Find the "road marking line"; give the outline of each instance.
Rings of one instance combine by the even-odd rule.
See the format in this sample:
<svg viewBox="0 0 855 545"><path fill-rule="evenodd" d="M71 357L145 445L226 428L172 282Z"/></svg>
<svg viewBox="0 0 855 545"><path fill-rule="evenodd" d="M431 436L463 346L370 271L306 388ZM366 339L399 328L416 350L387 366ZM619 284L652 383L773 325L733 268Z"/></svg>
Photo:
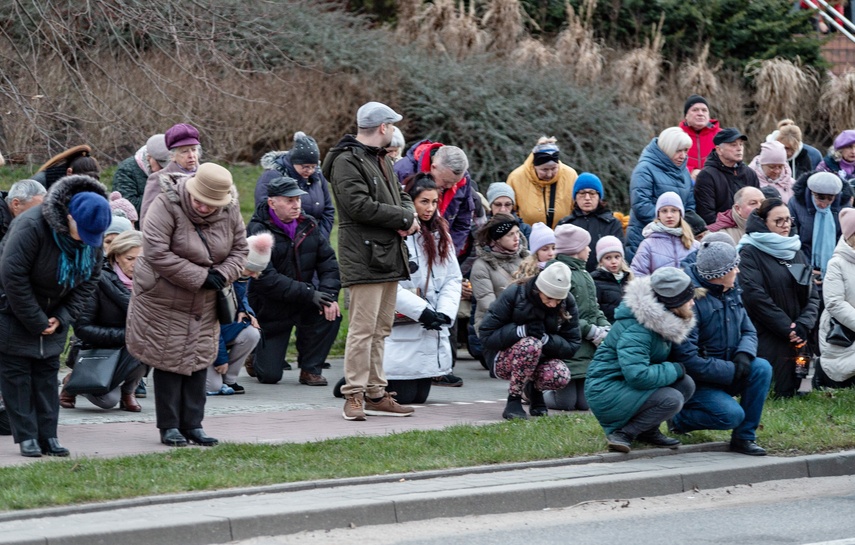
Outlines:
<svg viewBox="0 0 855 545"><path fill-rule="evenodd" d="M803 545L855 545L855 538L848 538L846 539L831 541L818 542L806 544Z"/></svg>
<svg viewBox="0 0 855 545"><path fill-rule="evenodd" d="M452 402L453 405L471 405L474 403L468 402Z"/></svg>

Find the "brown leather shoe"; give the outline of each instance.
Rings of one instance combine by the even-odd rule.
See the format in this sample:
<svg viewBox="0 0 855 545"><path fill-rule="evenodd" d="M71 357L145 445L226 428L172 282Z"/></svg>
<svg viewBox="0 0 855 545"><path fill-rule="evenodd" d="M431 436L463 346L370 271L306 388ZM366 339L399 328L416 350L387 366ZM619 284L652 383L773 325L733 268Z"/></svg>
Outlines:
<svg viewBox="0 0 855 545"><path fill-rule="evenodd" d="M122 394L120 402L120 409L130 412L141 412L141 407L137 401L133 392L129 394Z"/></svg>
<svg viewBox="0 0 855 545"><path fill-rule="evenodd" d="M70 394L66 392L65 387L70 378L71 372L64 377L62 381L63 387L60 392L59 396L60 406L67 409L74 409L76 405L76 396Z"/></svg>
<svg viewBox="0 0 855 545"><path fill-rule="evenodd" d="M326 378L321 375L313 374L309 373L304 370L301 370L299 379L299 383L302 384L312 386L327 386L328 382Z"/></svg>

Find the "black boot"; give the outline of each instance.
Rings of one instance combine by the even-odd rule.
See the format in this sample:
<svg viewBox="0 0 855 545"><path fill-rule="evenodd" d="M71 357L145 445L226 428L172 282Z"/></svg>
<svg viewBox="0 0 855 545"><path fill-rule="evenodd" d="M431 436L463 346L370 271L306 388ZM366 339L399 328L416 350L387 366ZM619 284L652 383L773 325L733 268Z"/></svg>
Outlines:
<svg viewBox="0 0 855 545"><path fill-rule="evenodd" d="M636 438L637 441L656 446L668 448L676 448L682 443L678 439L669 437L661 433L661 432L657 427L640 433Z"/></svg>
<svg viewBox="0 0 855 545"><path fill-rule="evenodd" d="M619 429L606 436L609 450L618 452L627 453L631 452L631 444L633 440L633 437L622 430Z"/></svg>
<svg viewBox="0 0 855 545"><path fill-rule="evenodd" d="M529 414L534 417L548 416L548 410L544 398L544 393L536 388L533 383L528 383L532 385L528 392L530 401Z"/></svg>
<svg viewBox="0 0 855 545"><path fill-rule="evenodd" d="M22 440L19 446L21 455L27 457L42 457L42 451L39 445L37 440L33 439Z"/></svg>
<svg viewBox="0 0 855 545"><path fill-rule="evenodd" d="M186 447L188 444L187 439L182 435L178 429L174 428L160 429L161 441L162 443L168 446L175 447Z"/></svg>
<svg viewBox="0 0 855 545"><path fill-rule="evenodd" d="M521 401L521 396L512 394L508 396L507 403L502 415L506 419L510 420L515 419L521 419L526 420L528 416L523 409Z"/></svg>
<svg viewBox="0 0 855 545"><path fill-rule="evenodd" d="M181 430L182 435L184 435L189 442L208 447L214 446L218 444L218 440L207 435L202 428L195 428L197 429Z"/></svg>
<svg viewBox="0 0 855 545"><path fill-rule="evenodd" d="M48 456L65 457L70 456L70 451L59 443L58 438L49 438L40 442L40 446L43 453Z"/></svg>

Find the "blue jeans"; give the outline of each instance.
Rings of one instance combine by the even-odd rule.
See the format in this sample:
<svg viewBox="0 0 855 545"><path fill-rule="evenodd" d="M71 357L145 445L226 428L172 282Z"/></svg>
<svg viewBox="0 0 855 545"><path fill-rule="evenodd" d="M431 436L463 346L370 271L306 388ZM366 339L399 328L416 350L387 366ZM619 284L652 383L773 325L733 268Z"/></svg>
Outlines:
<svg viewBox="0 0 855 545"><path fill-rule="evenodd" d="M676 431L685 433L695 430L723 430L732 429L732 440L756 440L756 430L760 423L763 407L770 388L772 369L768 361L756 357L751 364L751 369L747 379L742 381L734 395L740 396L740 402L736 401L732 395L724 390L704 385L699 386L692 397L684 404L683 409L671 420Z"/></svg>

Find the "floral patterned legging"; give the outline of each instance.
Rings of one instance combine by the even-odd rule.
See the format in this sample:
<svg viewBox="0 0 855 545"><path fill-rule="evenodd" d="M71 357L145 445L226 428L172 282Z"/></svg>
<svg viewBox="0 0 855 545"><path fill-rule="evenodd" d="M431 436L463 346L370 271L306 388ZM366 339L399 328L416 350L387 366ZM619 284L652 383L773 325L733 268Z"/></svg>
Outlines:
<svg viewBox="0 0 855 545"><path fill-rule="evenodd" d="M569 382L571 377L569 370L562 360L558 359L541 360L541 356L543 344L541 340L531 337L524 337L512 346L498 352L495 361L495 374L500 378L510 381L509 390L509 395L521 395L526 382L532 380L536 389L542 391L563 389Z"/></svg>

